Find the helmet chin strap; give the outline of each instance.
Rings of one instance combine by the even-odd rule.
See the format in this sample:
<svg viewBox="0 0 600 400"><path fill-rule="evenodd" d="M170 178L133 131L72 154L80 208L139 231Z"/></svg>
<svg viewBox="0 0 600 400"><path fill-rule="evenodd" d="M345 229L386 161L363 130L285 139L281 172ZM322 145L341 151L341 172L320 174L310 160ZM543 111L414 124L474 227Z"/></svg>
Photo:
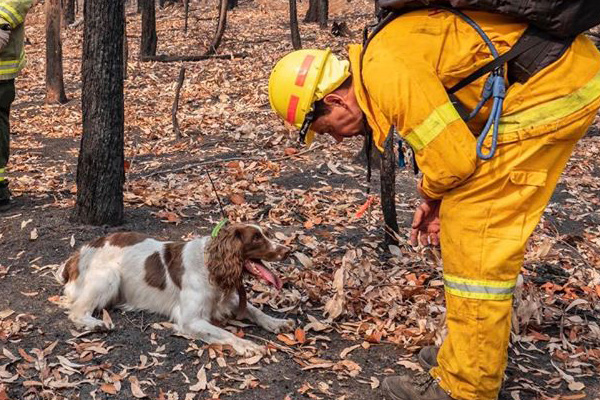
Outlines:
<svg viewBox="0 0 600 400"><path fill-rule="evenodd" d="M314 117L314 105L313 103L310 110L306 115L302 125L299 131L299 142L303 143L304 144L310 127L315 118Z"/></svg>

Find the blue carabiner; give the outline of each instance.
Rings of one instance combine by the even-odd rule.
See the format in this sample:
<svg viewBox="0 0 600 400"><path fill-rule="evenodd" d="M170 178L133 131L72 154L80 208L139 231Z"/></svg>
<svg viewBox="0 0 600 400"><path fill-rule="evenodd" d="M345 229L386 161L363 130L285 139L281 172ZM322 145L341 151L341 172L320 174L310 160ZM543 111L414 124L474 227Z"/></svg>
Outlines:
<svg viewBox="0 0 600 400"><path fill-rule="evenodd" d="M489 116L484 128L478 137L476 149L476 153L479 158L483 160L488 160L492 158L496 152L499 132L500 119L502 112L506 89L503 76L503 67L499 67L490 74L485 83L481 99L473 111L468 116L467 121L475 117L479 112L485 103L491 98L493 98L492 108ZM453 13L461 18L475 30L481 37L489 48L492 55L495 59L500 56L492 41L478 24L472 19L461 11L449 7L441 6L436 6ZM492 142L488 153L484 154L482 150L484 142L489 133L490 127L492 130Z"/></svg>
<svg viewBox="0 0 600 400"><path fill-rule="evenodd" d="M493 78L493 87L492 91L493 103L491 112L487 122L477 140L476 152L478 157L483 160L490 160L495 154L497 146L499 131L500 119L502 112L503 104L506 90L503 76L494 73ZM489 152L485 155L482 150L485 140L489 133L491 127L492 129L492 140Z"/></svg>

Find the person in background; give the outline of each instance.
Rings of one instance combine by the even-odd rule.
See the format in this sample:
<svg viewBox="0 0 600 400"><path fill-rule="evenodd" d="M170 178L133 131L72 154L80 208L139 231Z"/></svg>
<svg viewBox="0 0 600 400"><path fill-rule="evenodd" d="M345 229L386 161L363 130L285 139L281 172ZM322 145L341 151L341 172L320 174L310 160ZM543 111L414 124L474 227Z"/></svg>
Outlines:
<svg viewBox="0 0 600 400"><path fill-rule="evenodd" d="M10 108L15 96L15 79L26 63L24 48L24 40L25 36L24 27L25 17L32 4L32 0L0 0L0 212L8 210L11 205L11 196L6 175L6 168L9 158L10 129L9 120Z"/></svg>

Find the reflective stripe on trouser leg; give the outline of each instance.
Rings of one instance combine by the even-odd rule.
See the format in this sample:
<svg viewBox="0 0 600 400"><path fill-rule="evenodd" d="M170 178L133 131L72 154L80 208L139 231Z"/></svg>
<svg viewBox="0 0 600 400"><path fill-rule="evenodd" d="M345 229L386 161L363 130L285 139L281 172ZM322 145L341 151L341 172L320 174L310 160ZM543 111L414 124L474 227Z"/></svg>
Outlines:
<svg viewBox="0 0 600 400"><path fill-rule="evenodd" d="M475 280L462 278L448 274L444 274L444 281L445 291L456 296L473 299L488 300L504 300L511 299L513 294L516 282L514 280L508 281L495 281Z"/></svg>
<svg viewBox="0 0 600 400"><path fill-rule="evenodd" d="M600 101L597 101L572 123L553 132L528 139L499 145L497 155L491 160L481 164L468 181L444 196L441 209L441 243L444 266L448 333L438 355L438 366L430 372L451 396L458 400L495 400L499 393L506 366L512 307L511 292L522 265L526 243L538 222L577 140L583 135L593 120Z"/></svg>

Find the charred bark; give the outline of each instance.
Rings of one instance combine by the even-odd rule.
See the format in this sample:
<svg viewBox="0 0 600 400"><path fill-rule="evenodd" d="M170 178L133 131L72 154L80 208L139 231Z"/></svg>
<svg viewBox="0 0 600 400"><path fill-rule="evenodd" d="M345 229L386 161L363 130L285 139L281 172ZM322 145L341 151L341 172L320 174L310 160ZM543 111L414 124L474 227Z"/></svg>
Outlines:
<svg viewBox="0 0 600 400"><path fill-rule="evenodd" d="M185 67L183 64L180 69L174 100L172 107L172 118L173 130L177 139L181 139L181 132L177 116L177 113L179 105L180 95L181 89L183 85L185 77Z"/></svg>
<svg viewBox="0 0 600 400"><path fill-rule="evenodd" d="M127 27L127 22L126 17L127 13L126 11L126 7L123 7L123 19L124 23L123 44L123 79L126 80L128 76L128 60L129 50L128 46Z"/></svg>
<svg viewBox="0 0 600 400"><path fill-rule="evenodd" d="M219 14L219 18L215 35L205 55L210 55L215 54L220 44L226 28L227 12L228 0L220 0Z"/></svg>
<svg viewBox="0 0 600 400"><path fill-rule="evenodd" d="M84 27L82 69L82 107L83 131L77 169L77 199L73 218L85 224L102 225L119 225L123 218L124 150L123 53L124 19L123 0L84 1Z"/></svg>
<svg viewBox="0 0 600 400"><path fill-rule="evenodd" d="M139 0L141 8L141 20L142 24L141 35L141 39L140 56L152 56L156 55L157 41L156 25L155 6L155 0Z"/></svg>
<svg viewBox="0 0 600 400"><path fill-rule="evenodd" d="M395 199L396 159L394 149L394 136L392 127L384 143L384 152L382 156L380 173L381 191L381 204L384 217L384 221L386 226L385 233L385 243L389 245L392 244L397 245L398 241L396 236L391 232L399 233L397 218Z"/></svg>
<svg viewBox="0 0 600 400"><path fill-rule="evenodd" d="M187 33L188 29L189 11L189 0L184 0L184 33Z"/></svg>
<svg viewBox="0 0 600 400"><path fill-rule="evenodd" d="M302 48L298 22L297 13L297 7L296 0L289 0L290 12L290 20L291 38L292 44L294 49L297 50Z"/></svg>
<svg viewBox="0 0 600 400"><path fill-rule="evenodd" d="M66 103L68 100L65 93L63 76L62 53L61 30L61 0L46 0L45 7L45 15L46 19L45 23L46 33L46 103L52 104L55 103Z"/></svg>
<svg viewBox="0 0 600 400"><path fill-rule="evenodd" d="M309 6L306 14L304 18L304 23L317 22L318 20L319 4L319 0L309 0Z"/></svg>
<svg viewBox="0 0 600 400"><path fill-rule="evenodd" d="M329 1L327 0L320 0L319 3L318 19L319 25L322 29L326 28L328 24L328 15Z"/></svg>
<svg viewBox="0 0 600 400"><path fill-rule="evenodd" d="M63 18L64 24L65 26L73 24L75 22L76 10L76 1L74 0L62 0L63 14Z"/></svg>
<svg viewBox="0 0 600 400"><path fill-rule="evenodd" d="M309 0L309 7L305 16L304 22L318 22L321 28L327 27L328 20L328 16L329 0Z"/></svg>

